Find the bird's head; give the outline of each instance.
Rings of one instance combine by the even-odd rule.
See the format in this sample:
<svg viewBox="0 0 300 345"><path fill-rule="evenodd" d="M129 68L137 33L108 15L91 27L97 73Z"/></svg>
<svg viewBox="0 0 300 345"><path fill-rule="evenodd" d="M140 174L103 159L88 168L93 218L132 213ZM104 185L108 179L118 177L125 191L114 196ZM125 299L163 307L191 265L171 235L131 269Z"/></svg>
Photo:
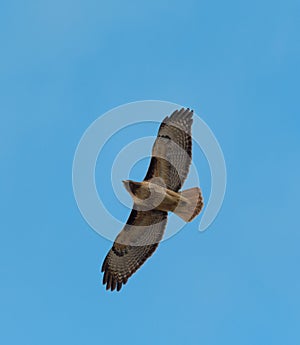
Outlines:
<svg viewBox="0 0 300 345"><path fill-rule="evenodd" d="M129 182L131 181L127 180L122 180L122 182L125 188L129 193L130 191Z"/></svg>
<svg viewBox="0 0 300 345"><path fill-rule="evenodd" d="M124 180L122 181L126 189L129 193L134 195L136 190L138 187L138 183L131 180Z"/></svg>

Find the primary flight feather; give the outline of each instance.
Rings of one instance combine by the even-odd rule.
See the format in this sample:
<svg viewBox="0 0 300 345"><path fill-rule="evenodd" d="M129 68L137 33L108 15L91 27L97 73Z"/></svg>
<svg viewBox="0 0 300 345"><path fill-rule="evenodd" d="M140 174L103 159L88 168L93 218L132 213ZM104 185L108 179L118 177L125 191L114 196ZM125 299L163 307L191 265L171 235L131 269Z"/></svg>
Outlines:
<svg viewBox="0 0 300 345"><path fill-rule="evenodd" d="M126 224L115 240L102 265L103 281L107 289L119 291L129 278L153 253L162 239L167 222L168 211L172 211L188 223L199 214L203 206L203 201L200 189L197 187L179 192L188 174L192 156L192 139L191 132L193 111L183 108L175 111L164 119L160 126L157 137L152 149L152 156L146 176L142 182L123 181L125 187L132 197L134 202L132 210Z"/></svg>

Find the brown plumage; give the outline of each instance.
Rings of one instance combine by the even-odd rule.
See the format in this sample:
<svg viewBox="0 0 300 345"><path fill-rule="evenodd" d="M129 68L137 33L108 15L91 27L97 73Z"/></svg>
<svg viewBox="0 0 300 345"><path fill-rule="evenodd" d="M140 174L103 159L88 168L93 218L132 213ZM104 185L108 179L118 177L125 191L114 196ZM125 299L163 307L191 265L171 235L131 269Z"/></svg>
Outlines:
<svg viewBox="0 0 300 345"><path fill-rule="evenodd" d="M192 156L192 142L191 131L193 111L184 108L173 112L170 117L166 117L160 126L157 137L152 150L152 156L148 170L143 182L123 181L126 188L132 197L134 202L133 208L125 226L116 238L102 265L103 281L107 289L119 291L129 278L153 253L156 249L163 236L167 221L167 216L169 211L173 212L186 221L190 221L199 214L203 206L203 201L200 189L197 187L179 192L188 174Z"/></svg>

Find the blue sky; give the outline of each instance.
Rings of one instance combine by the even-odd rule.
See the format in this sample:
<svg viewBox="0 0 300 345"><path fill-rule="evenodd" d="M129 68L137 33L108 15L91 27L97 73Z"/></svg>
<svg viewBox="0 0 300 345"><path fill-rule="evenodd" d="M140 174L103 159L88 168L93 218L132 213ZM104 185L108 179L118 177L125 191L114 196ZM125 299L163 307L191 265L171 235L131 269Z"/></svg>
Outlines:
<svg viewBox="0 0 300 345"><path fill-rule="evenodd" d="M55 1L12 1L0 3L0 33L1 39L0 72L1 115L0 140L1 174L0 324L0 339L3 344L96 344L102 343L145 344L295 344L300 342L299 213L300 172L299 153L299 56L299 15L300 5L298 1L164 1ZM128 283L121 293L107 293L101 284L100 265L111 244L89 228L77 208L72 189L72 161L77 144L85 129L100 115L112 108L125 103L144 99L156 99L169 101L194 108L215 133L222 147L227 164L228 182L225 200L218 218L206 232L198 233L196 223L189 224L178 234L161 245L155 254ZM204 193L209 191L207 171L203 169Z"/></svg>

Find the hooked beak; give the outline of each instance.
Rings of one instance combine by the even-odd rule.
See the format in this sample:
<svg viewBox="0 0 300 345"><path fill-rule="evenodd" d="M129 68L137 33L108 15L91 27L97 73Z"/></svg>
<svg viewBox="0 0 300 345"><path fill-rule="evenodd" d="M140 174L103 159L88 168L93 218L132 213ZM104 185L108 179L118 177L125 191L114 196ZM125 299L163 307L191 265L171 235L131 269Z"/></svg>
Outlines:
<svg viewBox="0 0 300 345"><path fill-rule="evenodd" d="M129 184L129 180L122 180L123 183L125 188L126 188L127 191L130 191Z"/></svg>

